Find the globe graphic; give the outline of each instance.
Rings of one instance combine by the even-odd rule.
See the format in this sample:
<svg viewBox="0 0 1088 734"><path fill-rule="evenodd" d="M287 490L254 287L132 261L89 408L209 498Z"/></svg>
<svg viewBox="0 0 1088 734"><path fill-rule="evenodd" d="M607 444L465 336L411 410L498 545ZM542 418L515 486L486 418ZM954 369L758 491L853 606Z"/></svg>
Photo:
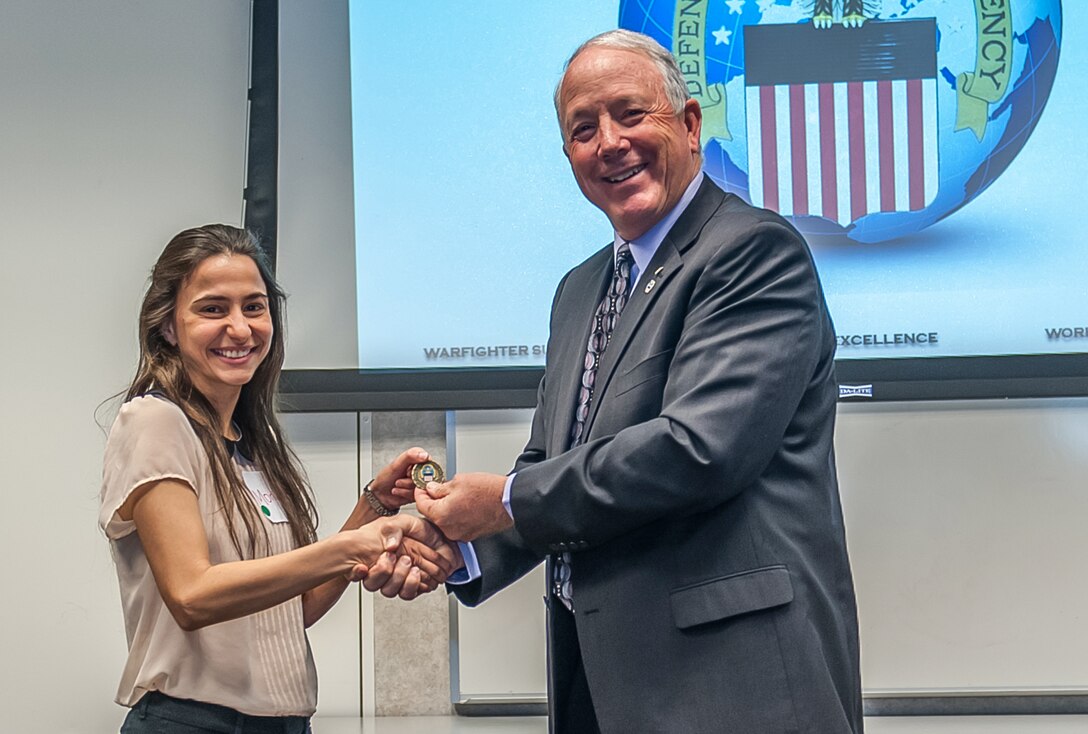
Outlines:
<svg viewBox="0 0 1088 734"><path fill-rule="evenodd" d="M810 238L875 243L911 235L948 216L975 199L1006 170L1027 141L1042 114L1056 75L1062 29L1060 0L1018 0L1004 3L954 0L620 0L619 27L651 35L677 57L689 86L704 107L703 170L723 188L757 205L779 210ZM875 78L892 66L897 64L898 87L857 81L856 95L849 81L869 79L857 67L876 69ZM708 105L721 99L719 124L708 124ZM891 48L887 58L871 60ZM843 20L855 8L851 23Z"/></svg>

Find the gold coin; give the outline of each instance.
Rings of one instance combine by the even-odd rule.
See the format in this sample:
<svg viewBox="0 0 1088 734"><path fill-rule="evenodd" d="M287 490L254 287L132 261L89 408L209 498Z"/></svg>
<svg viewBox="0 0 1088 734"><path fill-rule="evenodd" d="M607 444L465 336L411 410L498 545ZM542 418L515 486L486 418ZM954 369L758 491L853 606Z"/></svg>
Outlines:
<svg viewBox="0 0 1088 734"><path fill-rule="evenodd" d="M445 478L444 472L441 466L435 461L426 461L426 462L415 464L411 467L411 477L416 487L423 488L430 482L443 482Z"/></svg>

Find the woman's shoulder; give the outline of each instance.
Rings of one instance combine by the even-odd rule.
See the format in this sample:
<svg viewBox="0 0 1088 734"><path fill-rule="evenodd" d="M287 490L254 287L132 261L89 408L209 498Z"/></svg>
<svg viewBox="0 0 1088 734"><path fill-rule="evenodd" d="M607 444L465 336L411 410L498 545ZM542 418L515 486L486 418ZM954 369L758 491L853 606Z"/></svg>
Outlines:
<svg viewBox="0 0 1088 734"><path fill-rule="evenodd" d="M195 439L195 433L184 412L179 406L159 394L150 393L131 398L122 405L110 433L111 440L117 436L131 433L144 434L175 434L192 435Z"/></svg>
<svg viewBox="0 0 1088 734"><path fill-rule="evenodd" d="M179 479L198 491L205 476L206 459L200 442L181 408L162 397L146 395L129 400L122 405L110 431L104 455L99 524L109 537L116 539L131 533L134 528L131 520L121 520L117 512L133 491L149 482L165 479Z"/></svg>
<svg viewBox="0 0 1088 734"><path fill-rule="evenodd" d="M119 417L124 416L131 420L151 421L155 420L166 421L187 420L183 410L176 404L159 392L149 392L129 399L121 406Z"/></svg>

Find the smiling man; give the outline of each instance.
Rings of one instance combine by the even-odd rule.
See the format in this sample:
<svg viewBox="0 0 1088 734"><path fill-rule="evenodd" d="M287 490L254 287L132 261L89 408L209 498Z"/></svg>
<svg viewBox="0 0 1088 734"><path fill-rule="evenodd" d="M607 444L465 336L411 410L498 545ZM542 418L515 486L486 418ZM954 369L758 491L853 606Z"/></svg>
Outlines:
<svg viewBox="0 0 1088 734"><path fill-rule="evenodd" d="M634 50L590 46L572 59L556 95L556 107L564 143L563 148L582 193L607 215L618 235L628 241L641 237L674 209L699 172L701 110L694 99L670 99L659 70L650 59Z"/></svg>
<svg viewBox="0 0 1088 734"><path fill-rule="evenodd" d="M626 30L591 38L571 58L554 97L566 155L583 194L609 217L615 240L566 275L554 298L546 367L529 441L509 477L470 473L416 492L418 508L451 538L471 541L466 582L450 585L462 603L477 605L547 558L550 722L554 732L741 732L745 734L855 734L862 731L857 620L833 455L836 386L833 376L834 334L810 253L800 235L779 216L724 193L700 172L700 111L671 55L651 39Z"/></svg>

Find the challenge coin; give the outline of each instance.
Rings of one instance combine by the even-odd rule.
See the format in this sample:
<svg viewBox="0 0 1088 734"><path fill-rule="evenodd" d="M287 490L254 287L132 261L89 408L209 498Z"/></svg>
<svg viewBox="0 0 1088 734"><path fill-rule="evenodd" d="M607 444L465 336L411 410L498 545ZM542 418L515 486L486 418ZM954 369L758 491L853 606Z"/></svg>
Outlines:
<svg viewBox="0 0 1088 734"><path fill-rule="evenodd" d="M443 482L445 478L444 472L441 466L435 461L428 461L418 464L414 464L411 469L411 477L415 486L424 489L429 482Z"/></svg>

